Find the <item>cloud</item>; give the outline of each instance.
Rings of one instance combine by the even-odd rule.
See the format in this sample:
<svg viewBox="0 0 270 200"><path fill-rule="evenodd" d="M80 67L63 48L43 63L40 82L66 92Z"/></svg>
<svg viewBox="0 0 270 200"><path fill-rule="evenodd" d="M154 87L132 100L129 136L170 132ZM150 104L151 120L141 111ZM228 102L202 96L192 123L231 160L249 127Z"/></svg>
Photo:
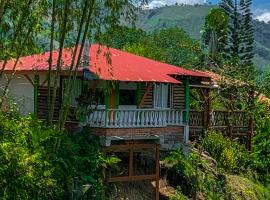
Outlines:
<svg viewBox="0 0 270 200"><path fill-rule="evenodd" d="M160 7L167 5L174 5L175 3L182 4L187 4L192 5L197 4L201 4L205 3L205 0L155 0L151 1L148 5L149 8L153 8Z"/></svg>
<svg viewBox="0 0 270 200"><path fill-rule="evenodd" d="M270 11L268 12L264 12L264 13L257 16L256 19L259 19L257 20L262 21L266 23L270 22Z"/></svg>

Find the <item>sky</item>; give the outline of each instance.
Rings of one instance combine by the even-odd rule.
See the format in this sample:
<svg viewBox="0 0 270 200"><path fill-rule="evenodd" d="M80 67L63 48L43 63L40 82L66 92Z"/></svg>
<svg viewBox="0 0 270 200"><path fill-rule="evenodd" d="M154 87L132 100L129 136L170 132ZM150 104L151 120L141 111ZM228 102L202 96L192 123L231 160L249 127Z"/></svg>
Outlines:
<svg viewBox="0 0 270 200"><path fill-rule="evenodd" d="M253 0L253 4L252 9L254 14L254 18L265 22L270 22L270 0ZM151 8L159 7L167 5L174 5L175 3L191 4L191 5L198 4L202 4L210 1L211 3L215 4L219 3L220 0L153 0L149 3L148 7Z"/></svg>

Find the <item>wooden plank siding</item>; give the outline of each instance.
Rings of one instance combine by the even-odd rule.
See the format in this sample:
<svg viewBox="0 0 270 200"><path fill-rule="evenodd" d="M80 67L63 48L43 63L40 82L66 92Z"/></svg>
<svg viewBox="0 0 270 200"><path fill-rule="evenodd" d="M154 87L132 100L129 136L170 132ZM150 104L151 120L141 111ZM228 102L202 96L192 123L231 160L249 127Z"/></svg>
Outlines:
<svg viewBox="0 0 270 200"><path fill-rule="evenodd" d="M47 102L48 90L47 86L39 86L38 89L38 118L41 119L46 119L47 107ZM58 87L55 101L54 118L55 119L57 119L59 117L60 101L60 92ZM53 89L51 86L51 98L52 100L53 93Z"/></svg>
<svg viewBox="0 0 270 200"><path fill-rule="evenodd" d="M172 88L171 91L172 95L171 93L170 97L173 98L169 101L172 103L171 108L176 109L184 109L185 107L185 98L184 89L184 85L172 85L171 88ZM141 108L147 108L145 109L152 108L153 108L154 100L154 85L153 85L147 95ZM141 89L141 93L144 94L147 88L147 86L146 84L142 84Z"/></svg>
<svg viewBox="0 0 270 200"><path fill-rule="evenodd" d="M152 84L151 88L146 96L142 105L141 108L145 108L145 109L149 108L153 108L153 87L154 87ZM147 89L147 84L143 83L145 84L142 84L141 89L141 94L144 94Z"/></svg>
<svg viewBox="0 0 270 200"><path fill-rule="evenodd" d="M173 94L170 96L173 98L172 101L173 105L171 106L175 109L184 109L185 107L185 98L184 89L184 85L172 85L172 90L171 90Z"/></svg>

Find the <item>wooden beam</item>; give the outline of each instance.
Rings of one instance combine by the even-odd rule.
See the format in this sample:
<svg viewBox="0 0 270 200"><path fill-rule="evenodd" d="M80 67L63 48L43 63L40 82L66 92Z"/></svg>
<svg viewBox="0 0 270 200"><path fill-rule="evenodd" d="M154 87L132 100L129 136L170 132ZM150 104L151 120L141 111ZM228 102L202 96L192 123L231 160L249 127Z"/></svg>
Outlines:
<svg viewBox="0 0 270 200"><path fill-rule="evenodd" d="M138 108L142 108L140 107L142 106L144 102L146 97L148 94L150 90L153 85L151 82L149 85L148 83L148 85L145 92L142 97L138 106Z"/></svg>
<svg viewBox="0 0 270 200"><path fill-rule="evenodd" d="M23 76L25 76L27 80L31 83L32 86L34 86L34 83L32 79L26 74Z"/></svg>
<svg viewBox="0 0 270 200"><path fill-rule="evenodd" d="M133 174L133 150L131 147L129 150L129 168L128 173L130 178L132 178Z"/></svg>
<svg viewBox="0 0 270 200"><path fill-rule="evenodd" d="M211 109L211 102L210 93L209 89L205 88L200 88L200 92L201 96L203 99L203 103L204 111L203 109L204 115L203 124L206 129L209 128L210 124L210 120L211 116L210 117Z"/></svg>
<svg viewBox="0 0 270 200"><path fill-rule="evenodd" d="M190 90L189 79L187 76L184 81L184 85L185 89L184 91L185 95L185 109L184 118L184 122L188 124L189 122L190 106Z"/></svg>
<svg viewBox="0 0 270 200"><path fill-rule="evenodd" d="M157 177L154 173L154 175L143 175L135 176L129 177L131 176L117 177L113 177L107 178L107 182L111 183L114 182L125 182L140 181L152 181L157 179Z"/></svg>
<svg viewBox="0 0 270 200"><path fill-rule="evenodd" d="M127 150L131 148L134 149L141 149L145 148L150 149L156 148L157 144L130 144L128 145L116 145L112 146L104 147L103 148L105 152L120 151Z"/></svg>
<svg viewBox="0 0 270 200"><path fill-rule="evenodd" d="M48 80L48 76L41 84L41 87L42 85L43 87Z"/></svg>

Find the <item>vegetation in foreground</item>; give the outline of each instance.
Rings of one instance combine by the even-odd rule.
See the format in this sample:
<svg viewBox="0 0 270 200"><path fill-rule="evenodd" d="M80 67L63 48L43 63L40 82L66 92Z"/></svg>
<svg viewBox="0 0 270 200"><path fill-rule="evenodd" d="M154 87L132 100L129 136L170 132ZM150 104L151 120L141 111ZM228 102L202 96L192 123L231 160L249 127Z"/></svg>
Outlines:
<svg viewBox="0 0 270 200"><path fill-rule="evenodd" d="M22 117L12 113L6 114L0 112L0 142L0 195L1 199L91 199L105 199L102 175L102 167L118 162L115 157L106 158L100 150L99 142L98 138L90 133L91 131L87 128L72 134L66 132L62 133L57 131L55 127L49 127L36 120L32 116Z"/></svg>
<svg viewBox="0 0 270 200"><path fill-rule="evenodd" d="M259 200L266 200L270 199L270 176L269 171L270 167L269 156L270 134L269 129L269 119L267 119L260 133L257 134L254 140L254 148L252 152L248 152L245 148L236 141L232 141L225 137L220 133L212 131L208 132L205 138L201 140L196 144L196 148L193 148L188 156L184 155L181 149L176 150L172 152L164 159L163 164L166 170L165 173L170 185L177 189L176 193L170 197L171 200L194 199L219 199L246 200L250 199ZM256 140L261 137L265 137L265 140ZM264 146L263 150L259 147Z"/></svg>

